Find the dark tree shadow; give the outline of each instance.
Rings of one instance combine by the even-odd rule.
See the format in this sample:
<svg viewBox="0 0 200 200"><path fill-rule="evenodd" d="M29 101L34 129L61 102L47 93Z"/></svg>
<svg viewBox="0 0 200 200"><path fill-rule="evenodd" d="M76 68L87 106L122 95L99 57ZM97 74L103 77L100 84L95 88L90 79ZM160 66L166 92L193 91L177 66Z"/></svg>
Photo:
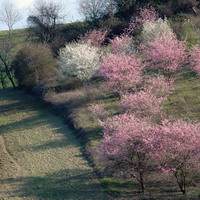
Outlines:
<svg viewBox="0 0 200 200"><path fill-rule="evenodd" d="M67 200L88 200L92 199L99 200L106 200L110 198L103 193L99 185L93 178L92 180L93 174L86 170L82 170L76 169L78 170L68 170L60 171L54 174L48 174L44 177L33 177L13 179L7 179L1 181L5 184L17 185L19 184L23 186L18 190L14 191L15 197L14 194L11 198L17 197L17 195L25 199L34 198L43 199L56 200L54 199L62 200L66 199Z"/></svg>

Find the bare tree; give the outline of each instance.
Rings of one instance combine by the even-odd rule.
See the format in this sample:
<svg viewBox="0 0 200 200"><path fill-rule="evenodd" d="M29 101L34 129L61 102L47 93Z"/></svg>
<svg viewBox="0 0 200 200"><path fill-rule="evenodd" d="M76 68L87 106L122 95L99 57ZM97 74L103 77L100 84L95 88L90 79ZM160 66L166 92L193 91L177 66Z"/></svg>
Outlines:
<svg viewBox="0 0 200 200"><path fill-rule="evenodd" d="M65 7L59 2L43 0L35 0L33 12L34 14L29 16L27 20L31 28L34 28L30 30L32 30L34 35L35 35L39 38L41 42L49 42L54 38L55 34L56 25L62 20L66 17L65 11Z"/></svg>
<svg viewBox="0 0 200 200"><path fill-rule="evenodd" d="M0 10L0 22L4 24L8 27L9 33L13 30L13 26L20 21L22 17L21 16L17 8L16 9L16 5L8 1L8 2L3 3Z"/></svg>
<svg viewBox="0 0 200 200"><path fill-rule="evenodd" d="M6 82L9 80L13 87L16 87L14 80L14 76L13 69L11 64L15 53L15 46L13 42L12 42L10 37L8 36L6 37L4 37L3 40L0 41L0 81L3 88L7 87L6 86Z"/></svg>
<svg viewBox="0 0 200 200"><path fill-rule="evenodd" d="M59 2L43 0L35 0L34 6L36 14L34 15L37 16L40 20L42 22L46 25L55 27L58 22L59 24L59 21L64 19L66 15L64 11L65 9L65 7Z"/></svg>
<svg viewBox="0 0 200 200"><path fill-rule="evenodd" d="M86 20L96 20L106 15L113 15L116 9L115 2L112 0L78 0L79 5L79 9L80 13L84 16Z"/></svg>

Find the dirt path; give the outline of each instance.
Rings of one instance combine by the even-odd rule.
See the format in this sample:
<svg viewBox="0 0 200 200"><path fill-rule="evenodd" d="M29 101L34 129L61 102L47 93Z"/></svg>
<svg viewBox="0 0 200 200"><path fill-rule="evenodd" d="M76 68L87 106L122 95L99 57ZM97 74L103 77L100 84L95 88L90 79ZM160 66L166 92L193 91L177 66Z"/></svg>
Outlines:
<svg viewBox="0 0 200 200"><path fill-rule="evenodd" d="M22 92L9 89L9 90L0 91L0 200L13 199L13 200L30 199L60 200L64 199L71 200L88 200L92 199L99 200L103 199L106 200L109 198L103 192L97 179L92 169L84 158L81 152L80 144L69 129L63 124L61 120L37 103L33 99Z"/></svg>

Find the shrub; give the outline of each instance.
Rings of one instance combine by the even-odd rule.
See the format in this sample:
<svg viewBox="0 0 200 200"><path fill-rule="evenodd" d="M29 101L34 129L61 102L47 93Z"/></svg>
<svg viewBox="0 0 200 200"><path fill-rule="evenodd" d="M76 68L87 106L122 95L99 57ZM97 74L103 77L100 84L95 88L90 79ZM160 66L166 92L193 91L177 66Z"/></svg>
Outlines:
<svg viewBox="0 0 200 200"><path fill-rule="evenodd" d="M27 44L18 52L15 58L12 63L12 67L13 66L15 70L15 74L18 81L19 86L21 86L27 88L31 88L36 85L40 83L42 81L56 75L56 63L55 59L54 59L51 51L46 45L40 44Z"/></svg>
<svg viewBox="0 0 200 200"><path fill-rule="evenodd" d="M82 43L80 42L78 43L73 43L66 45L66 47L60 50L59 57L59 65L58 72L61 78L62 77L75 77L83 81L87 81L88 80L95 74L99 67L99 61L101 54L100 55L100 50L96 47L86 43Z"/></svg>
<svg viewBox="0 0 200 200"><path fill-rule="evenodd" d="M144 44L146 43L153 42L151 41L162 39L160 38L165 37L171 36L173 35L173 31L167 19L163 19L159 18L158 20L154 21L147 21L143 24L142 33L141 32L142 37L142 41Z"/></svg>

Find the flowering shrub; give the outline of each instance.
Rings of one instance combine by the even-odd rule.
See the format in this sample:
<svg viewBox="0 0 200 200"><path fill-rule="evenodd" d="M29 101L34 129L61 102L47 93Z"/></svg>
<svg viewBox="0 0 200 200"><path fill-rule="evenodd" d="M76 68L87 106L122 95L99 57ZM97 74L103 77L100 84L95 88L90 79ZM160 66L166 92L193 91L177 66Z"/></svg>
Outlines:
<svg viewBox="0 0 200 200"><path fill-rule="evenodd" d="M105 79L106 86L107 86L113 89L118 92L121 92L131 88L133 88L140 82L141 78L141 73L143 68L141 59L135 58L129 55L124 54L126 53L123 53L119 54L111 54L103 58L102 62L100 64L100 68L98 72L98 75L104 77Z"/></svg>
<svg viewBox="0 0 200 200"><path fill-rule="evenodd" d="M198 46L194 46L191 52L190 64L192 65L192 69L198 74L196 75L200 75L200 47Z"/></svg>
<svg viewBox="0 0 200 200"><path fill-rule="evenodd" d="M88 80L95 74L99 67L99 62L100 56L101 56L98 48L90 45L86 43L73 43L66 45L66 47L60 50L59 57L59 66L58 71L61 77L76 77L81 80L85 81Z"/></svg>
<svg viewBox="0 0 200 200"><path fill-rule="evenodd" d="M185 42L177 40L178 39L174 36L167 36L151 42L145 45L141 45L141 49L144 55L146 56L147 60L147 66L153 69L160 69L164 70L165 73L172 73L178 70L182 64L183 65L185 63L186 55L186 46Z"/></svg>
<svg viewBox="0 0 200 200"><path fill-rule="evenodd" d="M109 31L108 29L100 29L98 30L94 30L90 31L81 37L80 36L80 40L84 43L87 43L91 45L96 47L100 47L103 43L104 42L107 35L108 35Z"/></svg>
<svg viewBox="0 0 200 200"><path fill-rule="evenodd" d="M147 43L151 42L155 40L158 40L164 37L174 36L173 35L173 31L167 19L163 19L159 18L158 20L154 21L146 21L143 25L141 36L142 36L142 41L144 44Z"/></svg>

